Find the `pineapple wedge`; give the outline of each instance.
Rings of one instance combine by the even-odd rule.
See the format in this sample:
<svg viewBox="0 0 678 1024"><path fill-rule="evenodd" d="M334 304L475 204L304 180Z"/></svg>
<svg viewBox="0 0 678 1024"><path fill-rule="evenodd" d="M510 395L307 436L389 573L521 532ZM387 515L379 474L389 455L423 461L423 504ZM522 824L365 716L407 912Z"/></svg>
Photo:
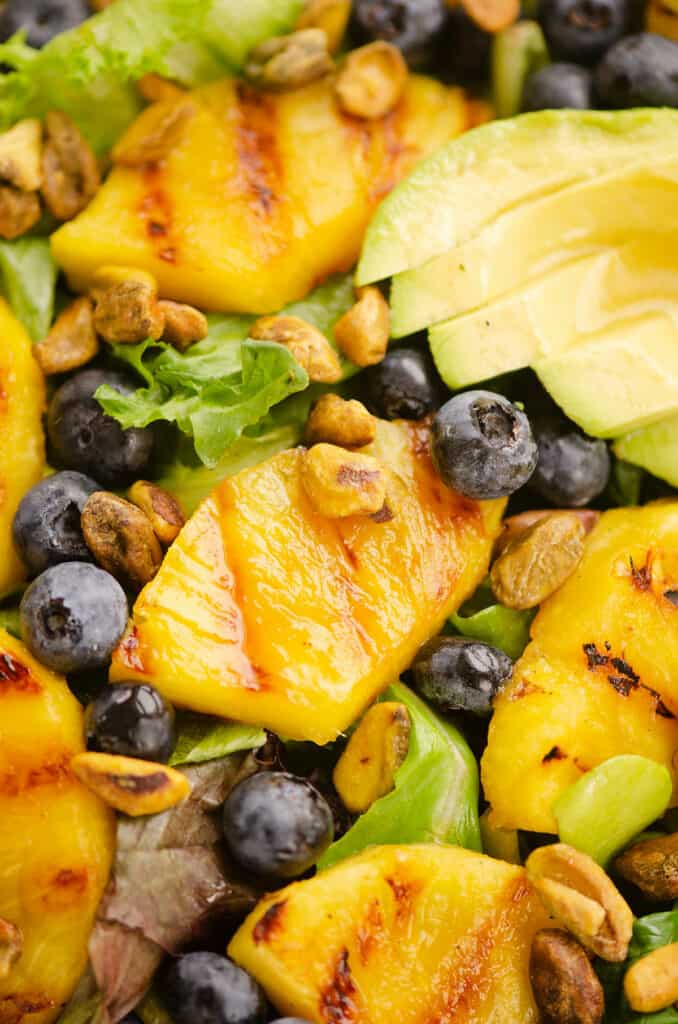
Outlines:
<svg viewBox="0 0 678 1024"><path fill-rule="evenodd" d="M288 450L227 480L201 506L170 549L156 578L141 592L134 609L133 622L114 655L111 680L145 679L157 686L169 700L181 706L267 727L287 737L326 744L347 727L384 687L407 668L420 645L440 630L447 616L472 592L485 574L505 502L474 503L446 489L435 472L429 454L429 427L425 424L379 422L376 442L364 449L390 468L387 503L394 517L327 519L314 511L300 481L301 449Z"/></svg>
<svg viewBox="0 0 678 1024"><path fill-rule="evenodd" d="M52 240L54 255L76 290L84 290L100 265L111 264L141 267L155 274L163 297L190 303L207 310L272 313L291 301L303 298L317 282L335 271L347 271L355 264L369 218L380 199L426 154L467 128L469 115L463 92L422 77L411 76L402 102L394 112L379 121L362 121L340 113L329 78L284 94L259 93L233 80L222 80L182 97L152 105L128 131L130 141L151 137L170 116L172 105L192 103L192 110L166 160L136 168L117 166L87 210L56 232ZM125 137L117 148L125 150Z"/></svg>
<svg viewBox="0 0 678 1024"><path fill-rule="evenodd" d="M482 778L493 827L555 833L558 827L551 807L564 790L589 769L618 754L639 754L665 764L674 777L674 802L678 793L678 769L672 760L678 744L678 502L607 511L587 540L584 557L576 573L543 605L532 626L532 641L516 665L512 682L497 700L482 765Z"/></svg>
<svg viewBox="0 0 678 1024"><path fill-rule="evenodd" d="M44 442L41 418L45 402L45 393L42 373L33 357L31 340L22 325L14 316L5 302L0 298L0 336L4 340L0 349L0 599L24 578L24 570L14 549L12 538L12 522L19 503L25 492L41 479L45 465Z"/></svg>
<svg viewBox="0 0 678 1024"><path fill-rule="evenodd" d="M239 929L229 947L229 955L260 982L280 1013L323 1024L393 1024L417 1024L428 1021L453 1021L457 1024L533 1024L538 1020L528 977L529 949L534 932L548 923L547 917L522 868L456 847L425 845L375 847L312 878L292 885L264 899Z"/></svg>
<svg viewBox="0 0 678 1024"><path fill-rule="evenodd" d="M5 977L0 978L0 1024L48 1024L58 1016L61 1004L69 998L87 962L87 945L97 906L106 883L114 849L114 822L112 813L73 776L70 767L71 756L84 750L82 711L64 680L37 663L19 641L0 630L0 820L0 917L21 929L24 951Z"/></svg>

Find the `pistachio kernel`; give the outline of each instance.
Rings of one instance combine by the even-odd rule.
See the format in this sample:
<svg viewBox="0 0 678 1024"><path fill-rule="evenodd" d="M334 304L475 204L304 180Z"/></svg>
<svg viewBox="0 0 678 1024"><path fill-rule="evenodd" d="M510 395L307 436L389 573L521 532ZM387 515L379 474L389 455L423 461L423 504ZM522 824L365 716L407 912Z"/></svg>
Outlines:
<svg viewBox="0 0 678 1024"><path fill-rule="evenodd" d="M340 518L353 515L368 515L376 513L383 509L386 497L386 474L377 460L365 454L349 451L331 444L320 443L303 452L301 459L301 481L312 504L318 513L329 518Z"/></svg>
<svg viewBox="0 0 678 1024"><path fill-rule="evenodd" d="M603 990L586 951L578 941L564 931L549 927L536 933L531 945L529 972L533 994L544 1024L600 1024L605 1010Z"/></svg>
<svg viewBox="0 0 678 1024"><path fill-rule="evenodd" d="M128 757L95 752L84 752L72 758L71 767L77 778L105 802L117 810L133 817L161 813L187 798L191 790L190 782L182 773L163 764Z"/></svg>
<svg viewBox="0 0 678 1024"><path fill-rule="evenodd" d="M377 119L383 117L394 109L402 97L408 77L407 64L398 48L382 40L377 40L348 54L337 76L334 86L336 96L342 110L349 115L366 119Z"/></svg>
<svg viewBox="0 0 678 1024"><path fill-rule="evenodd" d="M585 534L590 533L599 521L601 514L598 510L584 508L586 509L551 509L531 510L516 514L503 520L501 532L495 542L493 553L495 558L501 554L512 540L539 521L558 512L563 512L569 515L576 515L582 524Z"/></svg>
<svg viewBox="0 0 678 1024"><path fill-rule="evenodd" d="M307 28L284 36L272 37L262 42L251 51L245 67L245 74L252 81L264 89L283 91L299 88L328 74L333 68L333 61L328 51L328 37L321 28Z"/></svg>
<svg viewBox="0 0 678 1024"><path fill-rule="evenodd" d="M639 1013L651 1013L664 1009L678 1001L678 943L672 943L657 949L635 962L626 973L624 980L624 993L632 1009Z"/></svg>
<svg viewBox="0 0 678 1024"><path fill-rule="evenodd" d="M38 195L34 192L26 192L9 185L0 185L0 238L7 240L13 240L23 235L28 231L41 219L41 207Z"/></svg>
<svg viewBox="0 0 678 1024"><path fill-rule="evenodd" d="M181 352L205 338L208 332L208 323L204 314L192 306L167 300L160 300L157 305L164 318L164 328L161 340L171 345Z"/></svg>
<svg viewBox="0 0 678 1024"><path fill-rule="evenodd" d="M379 289L373 286L368 286L357 291L358 301L339 319L334 328L334 337L337 344L347 358L360 367L370 366L381 362L386 354L390 332L390 314L388 304Z"/></svg>
<svg viewBox="0 0 678 1024"><path fill-rule="evenodd" d="M99 341L94 327L93 302L87 297L80 297L73 302L59 315L46 338L34 346L33 352L41 368L46 375L65 373L83 366L96 356L99 350Z"/></svg>
<svg viewBox="0 0 678 1024"><path fill-rule="evenodd" d="M306 437L310 445L325 442L348 448L364 447L374 441L376 434L376 420L361 402L354 399L348 401L333 393L328 393L320 398L312 408L306 428Z"/></svg>
<svg viewBox="0 0 678 1024"><path fill-rule="evenodd" d="M467 14L475 24L484 31L489 33L494 34L508 27L517 20L520 12L520 0L460 0L462 6Z"/></svg>
<svg viewBox="0 0 678 1024"><path fill-rule="evenodd" d="M158 287L155 277L147 271L140 268L121 265L105 265L99 267L90 278L88 291L90 296L96 304L103 295L111 287L131 281L143 283L157 299Z"/></svg>
<svg viewBox="0 0 678 1024"><path fill-rule="evenodd" d="M114 163L129 167L137 167L163 160L180 142L190 119L194 116L196 108L193 102L184 95L179 100L174 96L156 103L134 122L114 147L111 154Z"/></svg>
<svg viewBox="0 0 678 1024"><path fill-rule="evenodd" d="M579 516L569 511L552 513L540 519L510 541L492 566L491 579L493 592L499 601L508 608L523 610L535 607L558 589L575 570L583 555L585 530Z"/></svg>
<svg viewBox="0 0 678 1024"><path fill-rule="evenodd" d="M24 192L37 192L42 184L42 125L37 119L26 119L19 122L10 129L0 135L0 180Z"/></svg>
<svg viewBox="0 0 678 1024"><path fill-rule="evenodd" d="M558 843L541 847L531 853L525 864L528 877L538 891L547 910L571 932L586 947L606 961L621 962L626 958L632 933L633 913L607 874L591 857L565 844Z"/></svg>
<svg viewBox="0 0 678 1024"><path fill-rule="evenodd" d="M364 813L376 800L390 792L394 787L396 774L407 756L411 725L409 713L405 705L395 702L384 702L373 705L365 714L350 739L334 770L333 779L335 787L346 808L353 813Z"/></svg>
<svg viewBox="0 0 678 1024"><path fill-rule="evenodd" d="M7 978L11 970L21 956L23 949L23 936L19 927L4 919L0 918L0 980Z"/></svg>
<svg viewBox="0 0 678 1024"><path fill-rule="evenodd" d="M92 150L72 120L64 112L52 111L45 118L46 139L42 159L42 192L49 211L59 220L70 220L85 208L98 190L101 178L97 161Z"/></svg>
<svg viewBox="0 0 678 1024"><path fill-rule="evenodd" d="M112 286L100 294L95 306L94 317L94 325L99 335L110 344L136 344L148 338L159 339L164 331L164 318L156 299L155 289L142 280L128 280Z"/></svg>
<svg viewBox="0 0 678 1024"><path fill-rule="evenodd" d="M175 540L185 523L185 518L177 500L166 491L152 483L144 480L139 480L129 489L128 496L130 501L136 506L142 510L150 522L157 537L163 545L168 546Z"/></svg>
<svg viewBox="0 0 678 1024"><path fill-rule="evenodd" d="M88 547L98 564L122 582L137 588L146 584L155 576L162 562L162 551L150 520L137 506L109 492L98 491L90 495L83 509L81 520L82 530Z"/></svg>
<svg viewBox="0 0 678 1024"><path fill-rule="evenodd" d="M614 872L636 886L647 899L662 901L678 900L678 832L638 842L629 847L613 861Z"/></svg>
<svg viewBox="0 0 678 1024"><path fill-rule="evenodd" d="M255 340L266 340L276 342L287 347L296 360L308 374L310 380L315 382L332 383L339 381L343 375L339 357L323 333L308 322L298 317L285 315L261 317L250 327L250 337Z"/></svg>

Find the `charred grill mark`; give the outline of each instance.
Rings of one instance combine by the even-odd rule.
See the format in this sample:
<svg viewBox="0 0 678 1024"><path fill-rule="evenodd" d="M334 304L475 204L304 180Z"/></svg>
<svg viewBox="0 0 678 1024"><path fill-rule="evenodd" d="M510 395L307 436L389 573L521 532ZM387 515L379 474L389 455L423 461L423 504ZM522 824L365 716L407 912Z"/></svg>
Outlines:
<svg viewBox="0 0 678 1024"><path fill-rule="evenodd" d="M30 672L28 668L8 653L0 653L0 694L11 691L36 694L42 692L42 687Z"/></svg>
<svg viewBox="0 0 678 1024"><path fill-rule="evenodd" d="M20 1024L26 1016L42 1012L55 1007L56 1003L43 993L38 992L19 995L10 995L0 998L0 1024Z"/></svg>
<svg viewBox="0 0 678 1024"><path fill-rule="evenodd" d="M348 960L349 956L348 951L345 947L338 957L331 981L322 991L320 997L320 1012L322 1019L330 1024L346 1024L357 1019L358 1015L358 1007L356 999L357 989L353 980Z"/></svg>
<svg viewBox="0 0 678 1024"><path fill-rule="evenodd" d="M118 650L118 655L127 668L139 673L145 672L145 666L140 654L140 647L138 631L136 625L131 625L120 643Z"/></svg>
<svg viewBox="0 0 678 1024"><path fill-rule="evenodd" d="M392 521L395 517L387 502L386 502L378 512L372 514L370 517L376 524L383 524Z"/></svg>
<svg viewBox="0 0 678 1024"><path fill-rule="evenodd" d="M396 920L401 924L411 917L414 907L414 902L417 894L421 887L421 883L413 881L391 877L385 879L393 893L396 907Z"/></svg>
<svg viewBox="0 0 678 1024"><path fill-rule="evenodd" d="M370 903L364 920L360 925L357 932L358 953L362 964L366 965L373 951L377 948L383 933L383 920L379 900L375 899Z"/></svg>
<svg viewBox="0 0 678 1024"><path fill-rule="evenodd" d="M631 581L633 586L639 591L644 592L650 589L651 583L651 575L653 556L652 551L647 551L646 560L644 565L640 567L636 567L632 556L629 557Z"/></svg>
<svg viewBox="0 0 678 1024"><path fill-rule="evenodd" d="M622 696L627 698L634 690L643 690L654 700L656 712L660 717L674 719L674 715L666 705L658 692L641 681L639 676L625 659L618 657L613 657L608 653L602 654L594 643L583 644L583 650L587 659L588 669L593 672L601 672L606 675L607 680L614 690ZM610 653L611 649L609 642L605 642L605 651ZM608 673L609 668L615 669L614 673Z"/></svg>
<svg viewBox="0 0 678 1024"><path fill-rule="evenodd" d="M270 217L275 207L280 204L282 196L282 164L277 145L277 135L276 106L272 98L241 83L236 90L240 115L236 129L236 143L241 173L246 194L250 195L250 203L255 214L263 219Z"/></svg>
<svg viewBox="0 0 678 1024"><path fill-rule="evenodd" d="M555 745L542 757L542 763L548 763L555 760L556 761L567 759L567 755L559 746Z"/></svg>
<svg viewBox="0 0 678 1024"><path fill-rule="evenodd" d="M271 905L265 912L254 927L252 933L255 944L265 943L270 941L273 936L277 933L282 926L282 921L287 900L281 900Z"/></svg>
<svg viewBox="0 0 678 1024"><path fill-rule="evenodd" d="M163 186L163 164L152 163L145 166L143 173L143 179L146 191L138 207L139 214L144 224L146 234L155 249L155 255L164 262L173 264L177 262L177 248L176 241L171 239L173 220L173 210L171 197Z"/></svg>
<svg viewBox="0 0 678 1024"><path fill-rule="evenodd" d="M72 753L67 752L57 761L47 762L22 774L16 768L0 776L0 795L13 798L26 791L48 785L59 785L73 778L70 766Z"/></svg>

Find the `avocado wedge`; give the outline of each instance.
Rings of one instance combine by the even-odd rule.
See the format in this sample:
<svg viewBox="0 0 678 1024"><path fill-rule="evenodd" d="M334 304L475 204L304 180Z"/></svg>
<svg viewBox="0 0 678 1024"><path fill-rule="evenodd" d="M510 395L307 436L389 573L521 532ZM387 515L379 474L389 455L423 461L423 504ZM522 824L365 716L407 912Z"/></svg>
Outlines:
<svg viewBox="0 0 678 1024"><path fill-rule="evenodd" d="M357 284L362 285L409 270L471 239L504 212L571 185L647 159L650 164L674 153L678 144L678 111L659 109L600 112L566 110L531 113L481 126L442 148L420 164L380 206L368 230L357 274Z"/></svg>
<svg viewBox="0 0 678 1024"><path fill-rule="evenodd" d="M678 488L678 413L651 425L632 432L620 438L613 446L615 453L618 457L641 467Z"/></svg>
<svg viewBox="0 0 678 1024"><path fill-rule="evenodd" d="M624 246L604 248L547 273L531 284L473 312L436 325L429 330L431 350L441 376L450 388L462 388L501 374L536 364L592 340L601 338L618 324L628 324L648 316L659 316L659 332L678 342L678 232L646 235Z"/></svg>
<svg viewBox="0 0 678 1024"><path fill-rule="evenodd" d="M391 291L392 331L395 337L401 337L482 306L532 281L545 271L597 251L606 246L622 244L657 225L664 231L678 229L678 153L671 157L628 167L566 188L540 199L523 204L495 220L470 241L434 258L421 267L399 274L393 279ZM663 244L659 235L656 246L659 253Z"/></svg>

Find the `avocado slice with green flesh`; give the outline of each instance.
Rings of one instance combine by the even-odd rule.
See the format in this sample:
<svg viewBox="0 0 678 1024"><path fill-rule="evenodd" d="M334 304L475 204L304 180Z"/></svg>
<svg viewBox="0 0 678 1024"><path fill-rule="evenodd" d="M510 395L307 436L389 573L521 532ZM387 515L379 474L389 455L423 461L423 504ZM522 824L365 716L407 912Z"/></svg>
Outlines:
<svg viewBox="0 0 678 1024"><path fill-rule="evenodd" d="M423 266L395 276L391 290L392 335L401 337L480 307L540 276L546 268L556 267L606 246L619 245L659 224L663 232L678 227L678 157L677 153L668 159L631 167L562 190L544 198L523 205L499 218L471 241L433 259Z"/></svg>
<svg viewBox="0 0 678 1024"><path fill-rule="evenodd" d="M641 467L672 485L678 487L678 414L677 414L623 436L614 443L613 450L618 457Z"/></svg>
<svg viewBox="0 0 678 1024"><path fill-rule="evenodd" d="M421 163L381 204L369 227L356 277L360 286L413 268L473 238L505 211L575 183L648 159L653 162L675 153L678 142L678 111L661 109L610 112L565 110L530 113L508 120L491 122L461 136Z"/></svg>
<svg viewBox="0 0 678 1024"><path fill-rule="evenodd" d="M616 323L664 313L672 314L678 324L678 236L677 232L647 235L619 247L606 248L549 272L528 286L471 313L434 326L429 331L431 350L440 374L450 388L459 388L540 362L567 349L597 338ZM678 328L669 314L662 322L662 329L678 340Z"/></svg>

